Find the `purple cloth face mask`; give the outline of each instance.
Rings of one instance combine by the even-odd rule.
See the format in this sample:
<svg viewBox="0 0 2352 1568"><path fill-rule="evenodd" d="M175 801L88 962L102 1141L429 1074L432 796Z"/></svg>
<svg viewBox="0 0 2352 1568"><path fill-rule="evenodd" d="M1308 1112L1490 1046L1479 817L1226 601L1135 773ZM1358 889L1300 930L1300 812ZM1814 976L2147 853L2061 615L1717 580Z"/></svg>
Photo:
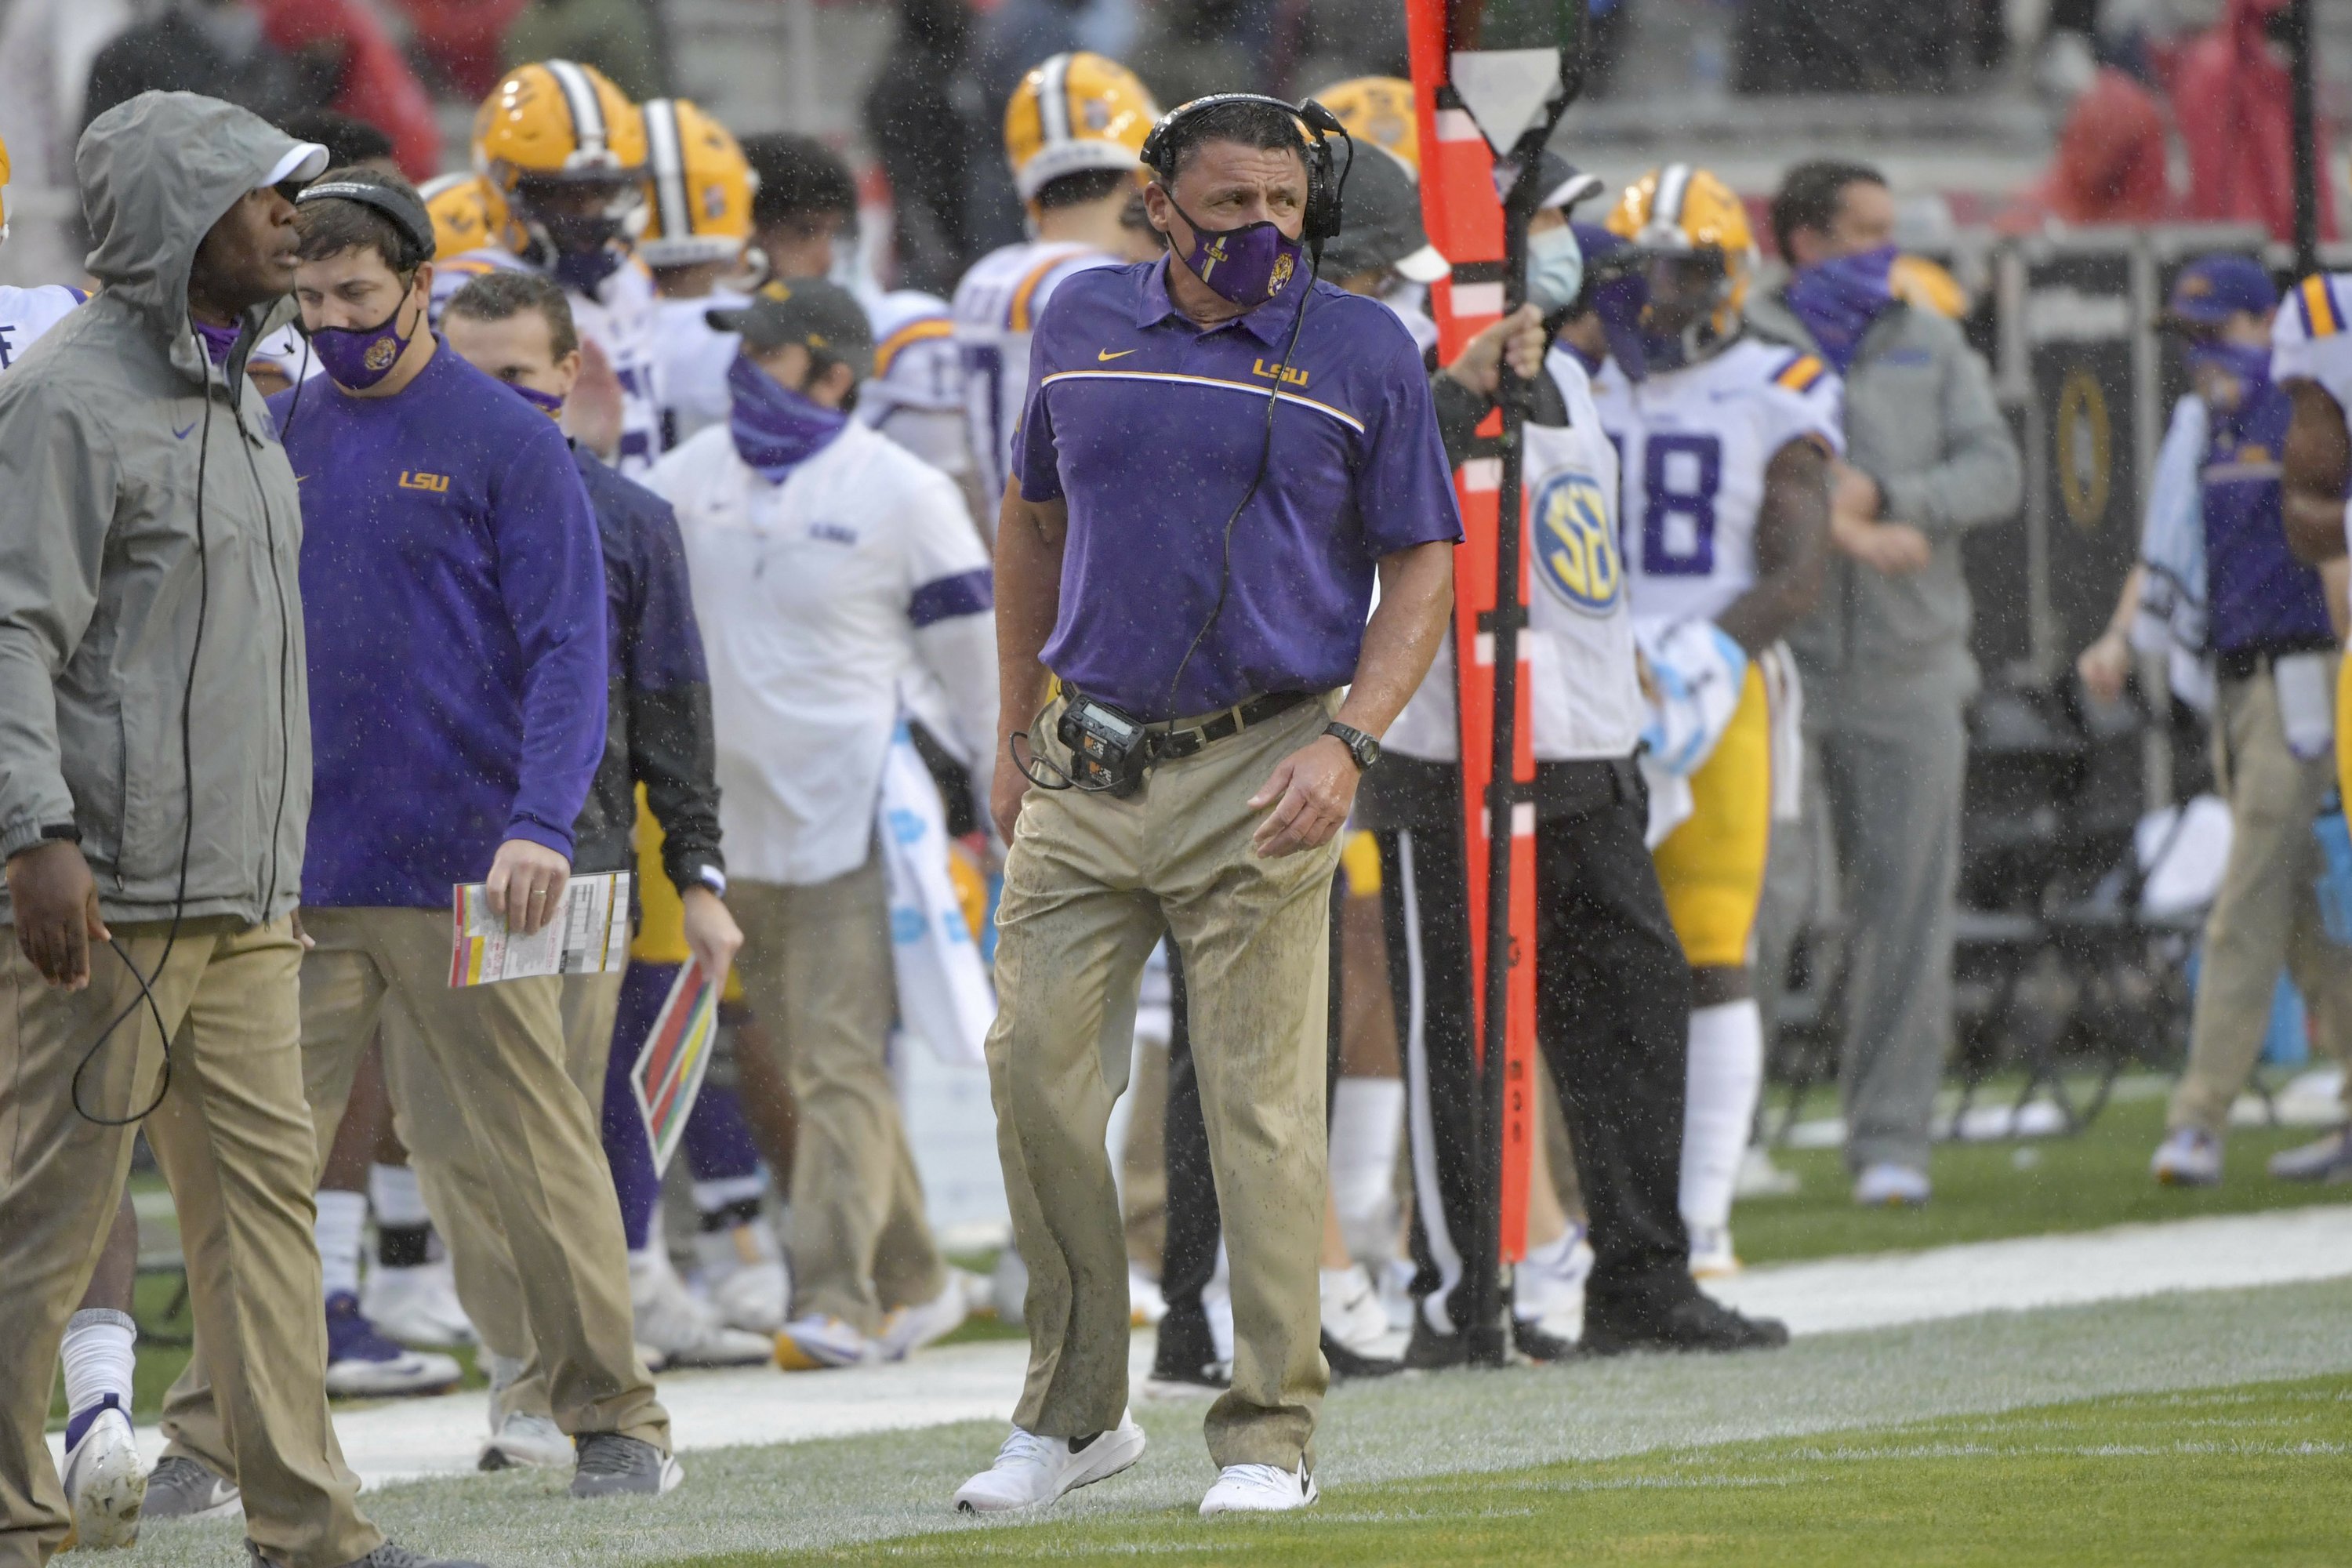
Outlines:
<svg viewBox="0 0 2352 1568"><path fill-rule="evenodd" d="M1193 230L1194 239L1183 263L1212 290L1234 304L1251 310L1280 294L1298 273L1304 248L1299 241L1285 235L1273 221L1261 221L1223 230L1207 230L1175 204L1171 194L1169 203Z"/></svg>
<svg viewBox="0 0 2352 1568"><path fill-rule="evenodd" d="M507 382L507 385L526 402L544 414L552 420L560 420L565 406L565 398L514 382Z"/></svg>
<svg viewBox="0 0 2352 1568"><path fill-rule="evenodd" d="M383 321L372 328L320 328L309 334L322 368L337 384L348 390L360 391L374 386L389 374L414 337L415 326L404 334L396 324L407 302L405 295Z"/></svg>

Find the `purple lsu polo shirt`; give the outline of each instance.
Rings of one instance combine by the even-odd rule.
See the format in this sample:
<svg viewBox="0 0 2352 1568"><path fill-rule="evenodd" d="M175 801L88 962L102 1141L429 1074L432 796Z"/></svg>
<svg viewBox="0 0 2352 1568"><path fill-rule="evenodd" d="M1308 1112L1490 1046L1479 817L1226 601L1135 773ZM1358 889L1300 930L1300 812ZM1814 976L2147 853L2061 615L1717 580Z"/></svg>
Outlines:
<svg viewBox="0 0 2352 1568"><path fill-rule="evenodd" d="M1460 540L1461 522L1423 361L1409 333L1387 306L1322 283L1290 287L1255 311L1205 331L1173 307L1160 261L1080 272L1055 290L1033 337L1029 397L1014 443L1013 468L1026 500L1066 500L1069 516L1057 621L1042 659L1064 681L1147 721L1209 712L1258 693L1328 690L1353 679L1379 559L1416 544ZM1217 606L1225 524L1247 492L1266 443L1267 395L1279 388L1265 477L1232 527L1230 578L1223 607L1187 664L1184 654ZM1280 366L1301 301L1307 310L1289 369Z"/></svg>

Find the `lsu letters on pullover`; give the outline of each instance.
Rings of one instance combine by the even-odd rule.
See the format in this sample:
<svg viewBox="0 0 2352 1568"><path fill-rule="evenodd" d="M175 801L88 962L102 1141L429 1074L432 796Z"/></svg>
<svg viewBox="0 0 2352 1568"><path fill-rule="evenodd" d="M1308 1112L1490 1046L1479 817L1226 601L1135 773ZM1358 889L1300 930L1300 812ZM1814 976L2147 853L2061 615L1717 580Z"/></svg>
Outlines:
<svg viewBox="0 0 2352 1568"><path fill-rule="evenodd" d="M597 524L566 441L551 420L444 346L408 386L391 397L355 398L325 383L281 394L270 403L299 484L304 529L299 568L308 647L315 771L302 901L326 907L447 907L453 884L483 879L501 841L520 837L572 856L574 826L604 750L607 702L607 619Z"/></svg>

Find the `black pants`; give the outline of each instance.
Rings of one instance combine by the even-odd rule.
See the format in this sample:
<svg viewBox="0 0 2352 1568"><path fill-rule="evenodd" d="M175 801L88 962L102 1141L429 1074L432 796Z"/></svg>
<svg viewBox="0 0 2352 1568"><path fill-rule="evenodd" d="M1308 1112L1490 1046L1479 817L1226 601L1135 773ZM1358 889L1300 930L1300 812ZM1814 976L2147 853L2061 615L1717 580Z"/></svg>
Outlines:
<svg viewBox="0 0 2352 1568"><path fill-rule="evenodd" d="M1168 1310L1160 1329L1155 1368L1193 1370L1216 1359L1202 1298L1214 1273L1222 1237L1221 1219L1189 1037L1184 975L1181 955L1171 942L1169 951L1171 1036L1164 1149L1167 1190L1161 1286ZM1339 900L1345 894L1339 879L1334 880L1326 1083L1336 1081L1339 1061L1340 975Z"/></svg>
<svg viewBox="0 0 2352 1568"><path fill-rule="evenodd" d="M1537 1038L1559 1091L1587 1208L1596 1264L1587 1289L1588 1315L1614 1324L1640 1319L1692 1293L1686 1234L1677 1208L1686 1071L1689 973L1643 840L1646 806L1638 790L1577 815L1539 821L1537 831ZM1433 1328L1445 1320L1458 1332L1468 1325L1461 1249L1474 1231L1475 1179L1467 1153L1479 1102L1473 1042L1473 989L1465 847L1459 822L1449 828L1381 831L1387 947L1408 1081L1408 1127L1415 1194L1412 1245L1418 1275L1412 1288Z"/></svg>

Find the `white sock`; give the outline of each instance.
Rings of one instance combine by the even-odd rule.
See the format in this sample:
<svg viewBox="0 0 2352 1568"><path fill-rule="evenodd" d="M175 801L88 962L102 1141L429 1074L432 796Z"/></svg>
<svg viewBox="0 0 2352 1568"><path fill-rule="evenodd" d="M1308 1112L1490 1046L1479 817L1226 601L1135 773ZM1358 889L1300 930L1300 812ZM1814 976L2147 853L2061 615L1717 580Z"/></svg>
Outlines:
<svg viewBox="0 0 2352 1568"><path fill-rule="evenodd" d="M1694 1010L1689 1020L1685 1124L1681 1169L1679 1207L1686 1225L1694 1230L1721 1228L1728 1224L1738 1165L1748 1142L1763 1079L1763 1042L1759 1005L1751 999Z"/></svg>
<svg viewBox="0 0 2352 1568"><path fill-rule="evenodd" d="M1405 1110L1405 1085L1402 1079L1342 1077L1334 1090L1329 1143L1329 1180L1335 1210L1352 1250L1360 1245L1357 1233L1378 1224L1392 1211L1394 1171Z"/></svg>
<svg viewBox="0 0 2352 1568"><path fill-rule="evenodd" d="M368 1195L378 1226L412 1228L432 1223L423 1197L419 1180L413 1167L379 1163L371 1164L368 1181Z"/></svg>
<svg viewBox="0 0 2352 1568"><path fill-rule="evenodd" d="M320 1189L315 1195L317 1211L313 1232L321 1261L323 1293L329 1299L340 1292L357 1295L368 1202L364 1194L331 1189Z"/></svg>
<svg viewBox="0 0 2352 1568"><path fill-rule="evenodd" d="M88 1409L110 1394L116 1396L127 1420L131 1407L136 1332L135 1321L127 1314L109 1309L84 1309L74 1313L68 1323L61 1347L68 1413Z"/></svg>

